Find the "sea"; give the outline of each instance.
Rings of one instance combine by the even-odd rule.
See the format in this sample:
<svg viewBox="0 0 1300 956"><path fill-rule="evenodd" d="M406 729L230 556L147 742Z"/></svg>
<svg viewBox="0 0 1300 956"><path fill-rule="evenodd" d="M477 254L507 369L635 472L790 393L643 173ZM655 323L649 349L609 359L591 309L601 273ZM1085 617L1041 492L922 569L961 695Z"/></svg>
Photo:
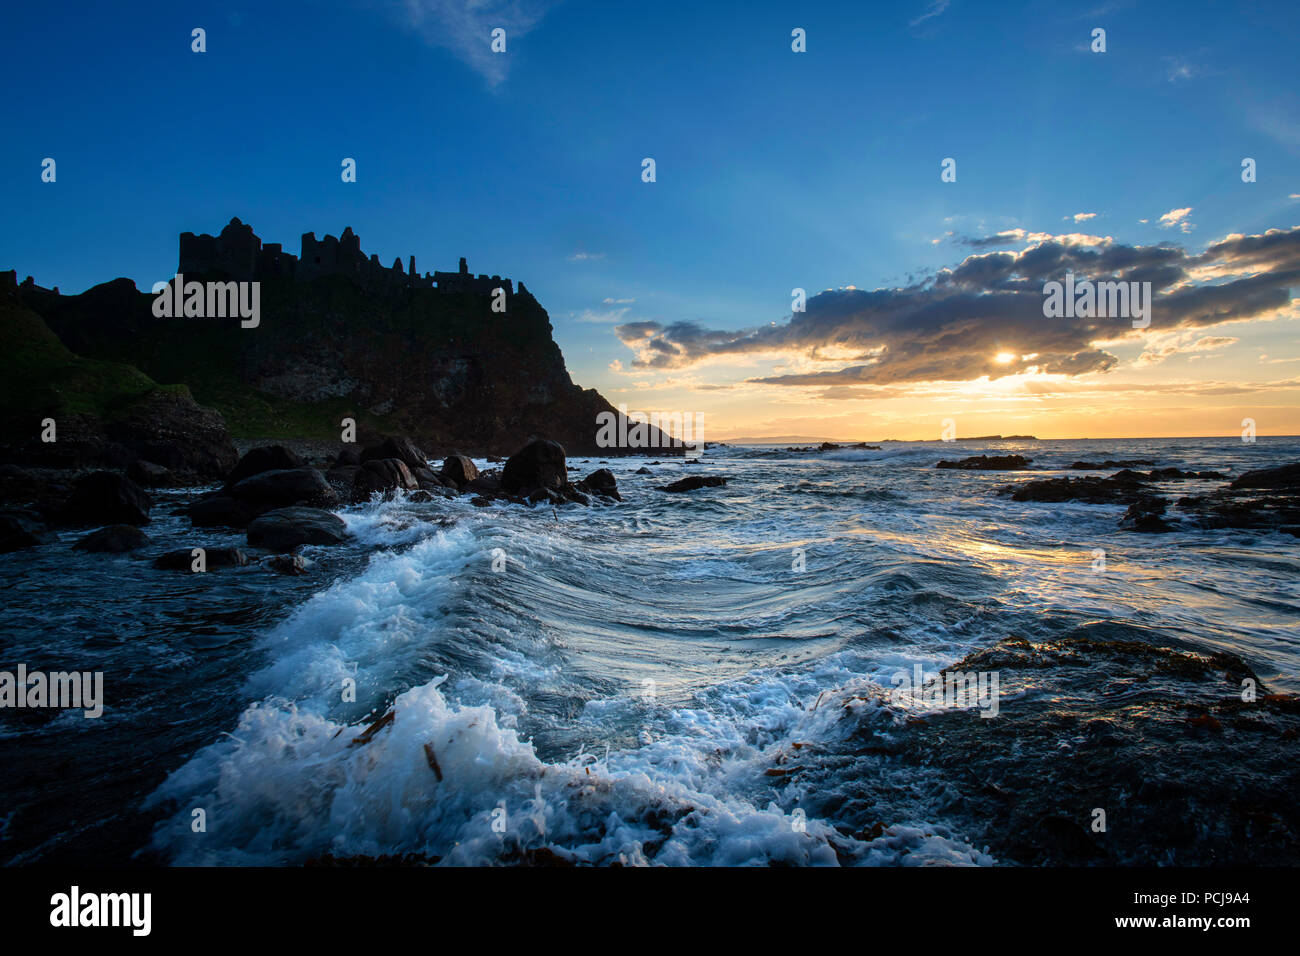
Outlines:
<svg viewBox="0 0 1300 956"><path fill-rule="evenodd" d="M257 564L193 574L154 569L152 558L173 548L243 546L243 533L191 528L179 511L195 490L157 491L149 547L125 556L74 552L81 530L46 546L0 556L0 669L102 671L105 711L0 711L0 862L260 866L359 860L456 865L556 862L603 865L996 865L1008 862L979 843L939 799L910 801L908 817L879 819L845 796L862 770L852 762L805 785L778 769L792 753L851 749L840 715L847 699L878 710L885 727L925 718L924 706L889 696L900 675L933 674L1009 637L1047 640L1091 622L1109 622L1158 645L1239 655L1273 692L1300 692L1300 563L1295 536L1267 531L1182 529L1158 536L1120 529L1120 505L1015 502L995 489L1033 477L1068 474L1071 462L1133 459L1230 475L1300 460L1300 438L898 442L823 451L753 445L709 447L695 464L651 456L569 458L575 478L608 466L625 500L581 506L473 505L469 496L416 503L403 496L340 509L351 536L342 546L304 548L308 573L292 578ZM1021 473L941 470L936 461L984 453L1028 455L1033 465ZM686 474L725 476L727 485L676 494L656 489ZM907 791L922 770L882 762L878 786ZM1218 481L1180 481L1172 496L1213 489Z"/></svg>

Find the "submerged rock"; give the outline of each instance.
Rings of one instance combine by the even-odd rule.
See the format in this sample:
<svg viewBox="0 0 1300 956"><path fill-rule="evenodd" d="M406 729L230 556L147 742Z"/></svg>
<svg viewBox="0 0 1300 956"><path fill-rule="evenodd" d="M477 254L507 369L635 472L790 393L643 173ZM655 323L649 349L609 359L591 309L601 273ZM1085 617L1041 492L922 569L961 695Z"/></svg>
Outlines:
<svg viewBox="0 0 1300 956"><path fill-rule="evenodd" d="M233 547L204 547L204 565L207 570L225 567L241 567L250 563L247 554L241 549ZM184 548L167 552L155 559L154 567L159 569L184 571L194 573L194 563L196 559L191 548Z"/></svg>
<svg viewBox="0 0 1300 956"><path fill-rule="evenodd" d="M996 493L1010 497L1016 501L1056 502L1077 501L1088 503L1119 503L1128 504L1150 493L1144 476L1134 473L1122 473L1106 478L1090 476L1080 478L1060 477L1035 479L1000 487Z"/></svg>
<svg viewBox="0 0 1300 956"><path fill-rule="evenodd" d="M824 816L839 829L874 839L889 825L921 819L948 827L1009 865L1295 865L1300 859L1300 768L1293 757L1300 728L1300 697L1269 693L1241 657L1225 653L1197 653L1157 646L1138 638L1151 630L1106 622L1083 625L1057 638L1006 638L943 671L944 682L997 677L995 715L990 707L901 704L888 686L876 694L847 689L818 702L818 708L835 708L843 732L836 747L781 753L777 787L793 786L809 816ZM1093 828L1098 807L1107 814L1105 832Z"/></svg>
<svg viewBox="0 0 1300 956"><path fill-rule="evenodd" d="M1118 468L1124 469L1155 465L1154 460L1136 459L1127 460L1108 460L1101 462L1075 461L1070 465L1070 469L1081 470L1106 470Z"/></svg>
<svg viewBox="0 0 1300 956"><path fill-rule="evenodd" d="M726 485L727 478L719 476L689 476L664 486L658 486L657 490L677 493L690 491L705 487L717 487Z"/></svg>
<svg viewBox="0 0 1300 956"><path fill-rule="evenodd" d="M82 538L73 545L74 549L95 553L125 553L142 547L150 543L150 538L136 526L129 524L115 524L100 529Z"/></svg>
<svg viewBox="0 0 1300 956"><path fill-rule="evenodd" d="M308 568L305 560L301 555L291 554L279 554L269 557L265 562L265 566L277 573L293 576L301 576L307 574Z"/></svg>
<svg viewBox="0 0 1300 956"><path fill-rule="evenodd" d="M1300 537L1300 462L1277 467L1247 472L1226 486L1204 495L1185 497L1177 501L1177 507L1200 527L1274 530Z"/></svg>
<svg viewBox="0 0 1300 956"><path fill-rule="evenodd" d="M1129 506L1120 523L1122 527L1139 532L1160 533L1174 530L1163 517L1168 503L1162 498L1153 495L1140 498Z"/></svg>

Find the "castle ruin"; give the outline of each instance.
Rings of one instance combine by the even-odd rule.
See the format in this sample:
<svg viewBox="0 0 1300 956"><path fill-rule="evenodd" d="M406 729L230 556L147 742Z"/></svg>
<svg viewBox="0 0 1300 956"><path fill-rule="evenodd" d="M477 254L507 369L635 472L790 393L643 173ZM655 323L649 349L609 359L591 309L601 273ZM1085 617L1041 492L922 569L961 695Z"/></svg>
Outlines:
<svg viewBox="0 0 1300 956"><path fill-rule="evenodd" d="M313 231L302 235L300 257L285 252L279 243L262 243L250 226L233 217L218 236L180 233L178 272L184 274L224 273L237 281L284 279L306 282L323 276L345 275L367 290L394 290L404 288L432 289L444 293L492 294L499 287L511 295L515 292L510 278L470 274L465 257L460 258L458 272L416 273L415 256L410 256L406 270L398 257L391 267L384 267L373 253L368 259L361 250L359 237L348 226L338 238L328 234L318 241ZM528 294L521 281L518 292Z"/></svg>

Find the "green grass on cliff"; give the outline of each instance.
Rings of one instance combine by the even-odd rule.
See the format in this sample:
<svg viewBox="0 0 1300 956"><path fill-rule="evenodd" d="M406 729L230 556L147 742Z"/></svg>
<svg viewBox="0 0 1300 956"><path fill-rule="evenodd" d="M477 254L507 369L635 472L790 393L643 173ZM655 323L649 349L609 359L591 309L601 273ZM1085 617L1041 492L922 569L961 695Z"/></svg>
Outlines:
<svg viewBox="0 0 1300 956"><path fill-rule="evenodd" d="M0 330L5 346L0 353L0 398L6 418L87 415L110 419L141 397L162 387L147 375L129 364L83 358L68 350L40 317L11 298L0 298ZM164 387L169 391L186 391L184 385Z"/></svg>

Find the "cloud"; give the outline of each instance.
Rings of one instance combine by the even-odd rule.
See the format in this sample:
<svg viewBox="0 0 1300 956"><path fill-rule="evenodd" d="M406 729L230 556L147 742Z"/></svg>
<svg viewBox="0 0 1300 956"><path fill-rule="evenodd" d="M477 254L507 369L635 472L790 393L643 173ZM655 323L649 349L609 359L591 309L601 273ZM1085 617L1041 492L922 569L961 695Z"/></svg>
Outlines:
<svg viewBox="0 0 1300 956"><path fill-rule="evenodd" d="M1092 246L1108 244L1113 241L1112 237L1104 237L1080 233L1055 234L1043 232L1029 232L1021 227L1002 231L986 237L962 237L957 240L960 244L973 248L981 248L1039 243L1050 240L1069 245L1087 245Z"/></svg>
<svg viewBox="0 0 1300 956"><path fill-rule="evenodd" d="M955 266L913 284L893 288L828 290L807 300L807 311L738 331L711 329L693 321L637 321L616 326L615 333L634 354L633 368L658 370L686 368L707 361L777 357L801 364L753 382L780 386L854 387L926 382L960 382L1032 372L1071 377L1114 369L1120 360L1107 349L1129 341L1144 344L1151 334L1190 333L1183 350L1203 351L1227 345L1226 337L1204 336L1202 331L1227 322L1279 318L1293 310L1289 289L1300 284L1300 227L1251 236L1227 236L1197 256L1171 244L1132 247L1108 239L1090 245L1049 236L1017 252L1003 250L973 253ZM1050 319L1043 317L1044 282L1062 280L1068 271L1080 278L1152 283L1152 330L1134 331L1129 317ZM1195 275L1214 275L1214 282L1199 283ZM997 363L998 354L1012 354L1011 361Z"/></svg>
<svg viewBox="0 0 1300 956"><path fill-rule="evenodd" d="M1072 216L1066 218L1072 218L1074 222L1086 221L1094 218L1098 215L1095 213L1077 213Z"/></svg>
<svg viewBox="0 0 1300 956"><path fill-rule="evenodd" d="M1202 353L1226 347L1239 341L1237 337L1223 336L1203 336L1196 329L1150 337L1143 351L1133 363L1135 367L1147 367L1157 365L1174 356L1181 354Z"/></svg>
<svg viewBox="0 0 1300 956"><path fill-rule="evenodd" d="M1200 70L1181 57L1164 57L1168 82L1175 83L1186 81L1200 75Z"/></svg>
<svg viewBox="0 0 1300 956"><path fill-rule="evenodd" d="M630 307L624 305L619 307L596 310L586 309L577 314L569 313L576 321L585 323L606 324L615 324L623 321Z"/></svg>
<svg viewBox="0 0 1300 956"><path fill-rule="evenodd" d="M430 44L448 49L459 59L484 77L490 87L496 88L506 79L511 58L511 44L529 32L545 15L556 0L404 0L401 7L406 25L418 33ZM499 27L506 31L506 52L496 53L491 50L491 31Z"/></svg>
<svg viewBox="0 0 1300 956"><path fill-rule="evenodd" d="M1160 228L1172 228L1176 226L1184 233L1189 233L1194 227L1187 218L1193 210L1193 207L1185 207L1171 210L1159 217Z"/></svg>
<svg viewBox="0 0 1300 956"><path fill-rule="evenodd" d="M932 18L937 17L944 13L950 4L950 0L932 0L927 9L923 14L909 22L909 26L915 27Z"/></svg>
<svg viewBox="0 0 1300 956"><path fill-rule="evenodd" d="M587 261L600 260L605 258L605 253L599 253L577 252L568 257L568 261L578 262L583 261Z"/></svg>

